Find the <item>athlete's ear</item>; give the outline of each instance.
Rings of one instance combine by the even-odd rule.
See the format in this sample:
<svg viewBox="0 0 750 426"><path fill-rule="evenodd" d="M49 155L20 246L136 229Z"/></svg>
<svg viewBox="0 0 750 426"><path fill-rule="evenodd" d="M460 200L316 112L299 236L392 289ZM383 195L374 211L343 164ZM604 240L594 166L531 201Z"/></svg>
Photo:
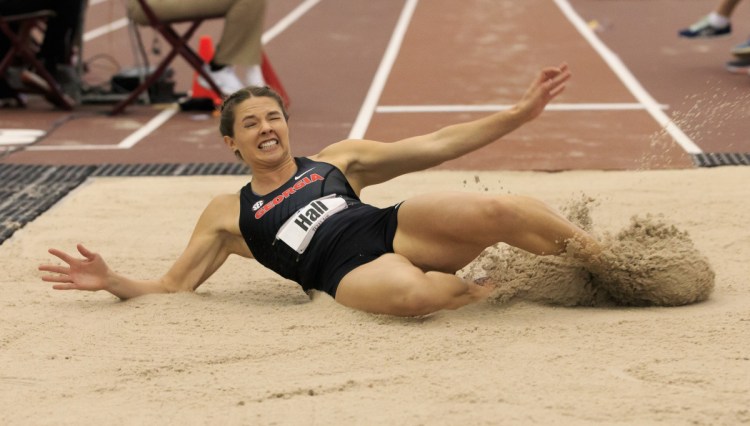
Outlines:
<svg viewBox="0 0 750 426"><path fill-rule="evenodd" d="M238 149L235 142L233 138L227 135L226 135L222 137L225 144L230 150L235 151Z"/></svg>

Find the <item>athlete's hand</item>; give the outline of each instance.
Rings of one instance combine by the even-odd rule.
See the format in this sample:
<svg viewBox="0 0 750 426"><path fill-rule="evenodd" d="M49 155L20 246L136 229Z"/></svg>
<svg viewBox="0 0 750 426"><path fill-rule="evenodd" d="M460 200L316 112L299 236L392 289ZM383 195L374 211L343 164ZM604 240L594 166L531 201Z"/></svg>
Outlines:
<svg viewBox="0 0 750 426"><path fill-rule="evenodd" d="M567 64L563 63L558 67L551 67L541 70L522 98L516 105L517 109L527 121L532 120L540 115L548 103L565 90L567 82L572 75L568 68Z"/></svg>
<svg viewBox="0 0 750 426"><path fill-rule="evenodd" d="M41 277L43 281L56 283L53 288L59 290L79 290L94 291L106 289L107 285L107 280L110 272L108 267L101 256L86 249L82 244L78 244L77 248L80 254L84 256L84 259L75 258L68 254L56 249L49 249L49 253L57 257L67 264L67 266L57 265L40 265L38 269L41 271L52 273Z"/></svg>

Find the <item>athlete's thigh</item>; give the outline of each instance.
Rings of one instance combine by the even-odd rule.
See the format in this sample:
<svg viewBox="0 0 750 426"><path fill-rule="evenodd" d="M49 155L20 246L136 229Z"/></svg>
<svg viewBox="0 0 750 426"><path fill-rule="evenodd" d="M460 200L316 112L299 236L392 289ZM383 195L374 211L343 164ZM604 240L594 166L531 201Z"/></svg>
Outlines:
<svg viewBox="0 0 750 426"><path fill-rule="evenodd" d="M494 214L499 209L493 208L499 201L499 196L456 192L443 192L420 195L406 201L400 206L398 216L398 226L394 242L394 251L406 257L415 265L427 270L439 270L445 272L453 272L465 266L486 248L502 240L502 225L504 218Z"/></svg>
<svg viewBox="0 0 750 426"><path fill-rule="evenodd" d="M403 303L415 288L423 283L424 273L401 255L392 254L385 254L370 262L356 268L343 277L337 288L335 300L343 305L366 312L399 315L410 315Z"/></svg>

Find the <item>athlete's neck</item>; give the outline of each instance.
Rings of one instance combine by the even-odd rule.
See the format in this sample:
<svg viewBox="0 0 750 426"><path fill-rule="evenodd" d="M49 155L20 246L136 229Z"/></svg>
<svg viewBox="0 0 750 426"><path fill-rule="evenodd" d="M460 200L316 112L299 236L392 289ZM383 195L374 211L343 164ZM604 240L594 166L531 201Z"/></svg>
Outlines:
<svg viewBox="0 0 750 426"><path fill-rule="evenodd" d="M269 167L257 166L252 168L252 176L251 187L253 192L259 195L265 195L277 189L289 180L297 171L297 166L294 158L291 157L282 163Z"/></svg>

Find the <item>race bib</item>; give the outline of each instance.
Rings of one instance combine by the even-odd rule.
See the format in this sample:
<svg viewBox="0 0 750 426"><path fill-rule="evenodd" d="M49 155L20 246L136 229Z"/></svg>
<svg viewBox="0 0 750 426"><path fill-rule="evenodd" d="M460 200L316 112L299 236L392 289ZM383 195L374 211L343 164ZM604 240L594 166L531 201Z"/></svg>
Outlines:
<svg viewBox="0 0 750 426"><path fill-rule="evenodd" d="M300 209L285 222L280 228L276 235L277 240L280 240L302 255L309 244L315 232L324 221L334 214L347 208L347 202L342 198L331 195L313 201L304 207Z"/></svg>

